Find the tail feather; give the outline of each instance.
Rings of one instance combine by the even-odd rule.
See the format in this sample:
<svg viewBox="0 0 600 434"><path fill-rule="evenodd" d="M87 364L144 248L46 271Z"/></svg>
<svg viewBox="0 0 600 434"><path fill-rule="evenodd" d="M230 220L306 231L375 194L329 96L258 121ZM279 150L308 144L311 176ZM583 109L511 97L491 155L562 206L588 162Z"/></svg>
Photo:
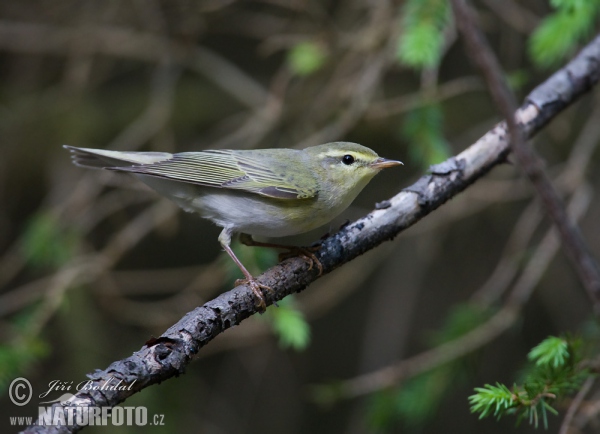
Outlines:
<svg viewBox="0 0 600 434"><path fill-rule="evenodd" d="M171 159L173 155L169 153L157 152L124 152L85 148L81 148L64 145L63 147L71 152L74 164L80 167L89 168L97 168L97 169L118 167L137 166L146 164L150 164L166 160Z"/></svg>

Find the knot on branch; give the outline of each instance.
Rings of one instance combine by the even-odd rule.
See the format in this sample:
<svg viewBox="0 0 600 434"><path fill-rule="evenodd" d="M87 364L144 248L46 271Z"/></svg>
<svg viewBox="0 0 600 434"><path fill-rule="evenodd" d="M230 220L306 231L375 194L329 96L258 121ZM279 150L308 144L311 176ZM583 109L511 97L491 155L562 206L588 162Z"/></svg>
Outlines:
<svg viewBox="0 0 600 434"><path fill-rule="evenodd" d="M426 212L434 210L455 195L456 183L462 182L466 162L462 159L457 159L453 157L441 163L430 166L429 173L423 176L416 182L412 185L404 190L417 194L419 206Z"/></svg>

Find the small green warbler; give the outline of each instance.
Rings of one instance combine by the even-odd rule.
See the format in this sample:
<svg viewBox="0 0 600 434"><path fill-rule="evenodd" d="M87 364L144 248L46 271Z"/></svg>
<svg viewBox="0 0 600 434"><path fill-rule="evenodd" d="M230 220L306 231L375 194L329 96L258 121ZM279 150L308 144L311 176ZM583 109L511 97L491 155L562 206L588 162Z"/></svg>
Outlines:
<svg viewBox="0 0 600 434"><path fill-rule="evenodd" d="M212 150L171 154L159 152L124 152L63 146L72 152L75 165L88 168L100 168L131 173L154 190L170 199L189 212L196 212L223 228L217 240L241 270L263 309L266 305L260 288L270 289L256 280L238 259L230 247L233 233L248 234L242 239L249 244L252 236L280 237L304 233L327 223L347 208L360 192L381 169L403 164L399 161L381 158L373 150L357 144L345 142L333 142L304 149Z"/></svg>

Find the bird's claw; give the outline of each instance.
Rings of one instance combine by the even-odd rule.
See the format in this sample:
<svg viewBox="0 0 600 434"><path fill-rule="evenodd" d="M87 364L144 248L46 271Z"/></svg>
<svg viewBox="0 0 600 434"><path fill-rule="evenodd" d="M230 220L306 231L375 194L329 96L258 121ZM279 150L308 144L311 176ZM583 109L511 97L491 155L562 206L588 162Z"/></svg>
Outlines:
<svg viewBox="0 0 600 434"><path fill-rule="evenodd" d="M266 310L266 302L263 294L261 288L269 291L273 291L271 287L265 285L260 283L254 278L248 278L246 279L238 279L234 282L236 286L241 285L249 285L254 294L258 300L258 307L261 313Z"/></svg>
<svg viewBox="0 0 600 434"><path fill-rule="evenodd" d="M289 258L299 256L309 264L309 271L312 270L314 265L316 265L319 271L319 276L323 275L323 266L314 253L319 251L322 243L318 242L308 247L289 246L271 243L266 243L254 241L250 235L243 233L240 236L240 242L245 245L250 246L267 247L272 248L284 249L288 251L279 254L279 262Z"/></svg>
<svg viewBox="0 0 600 434"><path fill-rule="evenodd" d="M318 252L320 245L316 246L304 247L287 247L289 251L285 252L279 254L279 262L292 257L299 257L306 261L309 265L309 271L313 269L315 263L319 271L318 277L323 274L323 267L321 263L316 256L314 252Z"/></svg>

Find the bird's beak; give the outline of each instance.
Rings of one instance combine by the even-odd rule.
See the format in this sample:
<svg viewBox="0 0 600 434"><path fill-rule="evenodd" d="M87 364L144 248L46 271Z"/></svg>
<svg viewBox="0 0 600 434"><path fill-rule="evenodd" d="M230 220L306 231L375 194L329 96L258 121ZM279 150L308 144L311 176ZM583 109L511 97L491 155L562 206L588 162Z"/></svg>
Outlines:
<svg viewBox="0 0 600 434"><path fill-rule="evenodd" d="M377 169L382 169L404 164L401 161L385 159L386 158L379 158L369 165L371 166L370 167Z"/></svg>

